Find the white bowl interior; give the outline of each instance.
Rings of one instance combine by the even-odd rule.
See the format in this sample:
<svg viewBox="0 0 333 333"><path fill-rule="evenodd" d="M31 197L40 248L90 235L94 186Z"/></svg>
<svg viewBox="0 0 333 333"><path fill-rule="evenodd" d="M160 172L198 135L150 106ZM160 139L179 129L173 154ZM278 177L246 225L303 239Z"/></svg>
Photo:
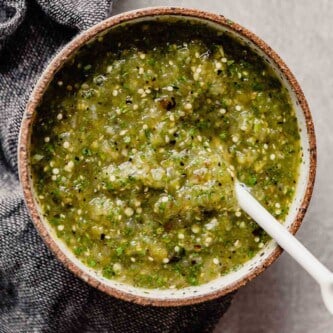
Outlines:
<svg viewBox="0 0 333 333"><path fill-rule="evenodd" d="M203 296L211 293L217 290L225 288L240 281L264 262L273 252L277 246L275 241L268 242L265 247L258 252L257 255L237 270L216 279L203 285L172 290L150 289L139 288L126 284L111 280L105 278L95 271L89 268L79 261L61 240L57 238L53 229L48 223L44 223L48 231L56 241L62 251L68 258L71 261L89 276L93 277L103 284L133 296L158 300L169 300L184 299ZM309 139L307 131L305 116L290 85L275 63L270 59L251 41L228 28L204 19L183 16L182 20L188 20L202 22L220 31L227 31L235 38L248 45L266 61L273 69L284 85L289 91L294 108L296 112L301 138L301 144L303 153L298 182L295 195L287 217L285 223L286 227L290 227L295 219L306 192L309 175L310 160L309 147ZM156 20L156 17L146 17L133 20L131 22L137 22L145 20ZM165 15L162 17L168 19L174 15ZM40 217L43 218L40 211ZM160 15L157 19L161 19Z"/></svg>

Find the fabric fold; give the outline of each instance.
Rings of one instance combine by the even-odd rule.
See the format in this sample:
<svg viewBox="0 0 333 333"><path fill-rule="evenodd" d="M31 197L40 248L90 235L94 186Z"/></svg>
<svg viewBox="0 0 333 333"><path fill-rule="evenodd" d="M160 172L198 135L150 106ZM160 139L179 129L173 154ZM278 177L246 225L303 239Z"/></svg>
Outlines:
<svg viewBox="0 0 333 333"><path fill-rule="evenodd" d="M6 40L9 36L13 34L23 21L25 15L26 9L26 0L12 0L10 1L0 1L0 51L4 44Z"/></svg>

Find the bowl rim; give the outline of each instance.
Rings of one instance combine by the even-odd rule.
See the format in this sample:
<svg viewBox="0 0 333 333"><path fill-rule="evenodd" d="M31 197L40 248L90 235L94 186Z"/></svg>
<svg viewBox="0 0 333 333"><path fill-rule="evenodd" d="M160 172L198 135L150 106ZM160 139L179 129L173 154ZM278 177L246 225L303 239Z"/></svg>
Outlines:
<svg viewBox="0 0 333 333"><path fill-rule="evenodd" d="M28 211L37 230L44 242L52 251L58 260L63 263L65 267L92 286L107 294L120 299L143 305L166 306L179 306L195 304L221 297L241 287L261 273L280 256L282 250L277 244L274 251L252 271L248 273L242 278L233 282L225 287L197 296L189 296L170 299L166 298L160 299L148 296L144 297L119 290L104 283L82 269L69 259L60 247L55 239L48 231L38 212L37 204L34 199L31 183L30 165L29 160L30 136L36 110L49 84L57 72L76 51L97 35L110 28L123 23L128 23L139 18L162 16L175 16L200 19L222 26L249 40L267 56L271 59L288 82L304 115L306 126L309 149L309 161L308 178L304 195L296 216L289 229L292 234L296 233L301 224L310 202L315 180L317 155L316 150L316 142L314 126L308 104L301 88L291 71L277 53L267 44L263 40L247 29L221 15L197 9L181 7L161 6L163 7L151 7L130 11L113 16L95 25L78 35L71 41L56 55L45 69L36 84L29 98L23 117L20 130L18 148L18 166L20 182L23 190L24 198Z"/></svg>

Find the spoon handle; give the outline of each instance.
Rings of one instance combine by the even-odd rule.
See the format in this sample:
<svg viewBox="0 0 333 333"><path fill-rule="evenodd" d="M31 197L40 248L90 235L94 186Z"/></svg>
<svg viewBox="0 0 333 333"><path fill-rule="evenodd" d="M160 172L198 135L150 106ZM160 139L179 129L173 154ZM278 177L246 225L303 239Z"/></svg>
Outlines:
<svg viewBox="0 0 333 333"><path fill-rule="evenodd" d="M275 241L299 263L319 284L325 283L331 278L332 274L328 268L327 268L288 231L288 229L281 224L252 196L244 186L237 182L235 184L236 194L240 207L258 223Z"/></svg>

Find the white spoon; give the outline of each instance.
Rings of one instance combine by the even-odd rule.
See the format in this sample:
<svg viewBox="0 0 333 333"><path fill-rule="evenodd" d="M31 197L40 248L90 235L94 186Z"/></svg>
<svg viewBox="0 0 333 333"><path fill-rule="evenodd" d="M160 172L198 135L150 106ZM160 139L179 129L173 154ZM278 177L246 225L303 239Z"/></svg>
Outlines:
<svg viewBox="0 0 333 333"><path fill-rule="evenodd" d="M333 313L333 273L327 268L302 245L295 237L266 210L249 192L245 186L236 181L235 184L236 197L241 208L249 215L287 252L317 281L321 288L322 297L327 308L332 315Z"/></svg>

